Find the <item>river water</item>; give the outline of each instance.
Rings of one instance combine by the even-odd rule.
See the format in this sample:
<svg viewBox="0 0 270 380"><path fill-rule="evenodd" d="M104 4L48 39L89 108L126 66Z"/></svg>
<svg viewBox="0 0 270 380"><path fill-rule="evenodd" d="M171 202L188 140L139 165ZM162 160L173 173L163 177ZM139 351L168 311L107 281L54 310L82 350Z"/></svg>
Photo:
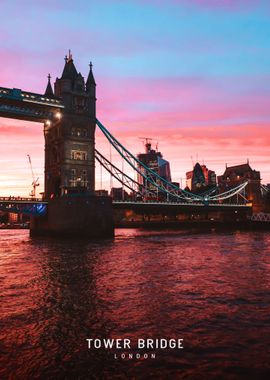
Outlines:
<svg viewBox="0 0 270 380"><path fill-rule="evenodd" d="M236 379L270 379L270 234L265 232L243 232L209 233L181 231L149 231L118 229L115 239L101 242L69 241L41 239L30 239L26 230L0 230L0 282L1 288L0 379ZM160 349L138 350L135 343L141 338L166 339L183 339L184 349ZM88 348L86 338L126 338L132 341L132 350ZM149 354L147 360L143 357L130 359L126 356L131 353ZM122 353L126 354L125 359L120 358ZM155 353L155 358L150 357L150 353Z"/></svg>

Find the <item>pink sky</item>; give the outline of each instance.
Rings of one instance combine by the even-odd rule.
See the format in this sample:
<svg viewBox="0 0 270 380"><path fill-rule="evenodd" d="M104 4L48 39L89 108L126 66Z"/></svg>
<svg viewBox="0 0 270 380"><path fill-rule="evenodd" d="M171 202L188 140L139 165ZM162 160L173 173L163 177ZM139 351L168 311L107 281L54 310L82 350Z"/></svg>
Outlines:
<svg viewBox="0 0 270 380"><path fill-rule="evenodd" d="M270 181L269 158L270 134L270 123L267 119L269 98L254 89L252 93L239 90L228 98L226 92L231 85L220 80L208 81L195 78L173 80L169 79L128 79L116 80L95 77L98 83L97 92L97 114L102 123L134 154L141 152L144 146L138 137L151 137L155 147L157 141L165 159L170 160L173 180L182 182L185 186L185 172L192 169L192 156L194 163L197 159L219 174L223 172L226 162L228 165L241 164L249 158L252 168L260 170L264 184ZM31 155L35 172L40 179L40 192L43 187L43 157L44 145L42 124L0 118L1 152L0 164L1 166L1 195L27 195L31 189L31 174L26 154ZM109 156L109 147L104 137L97 130L97 149ZM103 169L102 187L109 187L109 177ZM100 169L97 165L96 188L100 188ZM121 163L119 158L115 152L113 156L115 164ZM126 164L124 169L132 174ZM247 78L242 78L242 82L246 84ZM15 83L9 83L12 88ZM114 187L118 185L114 180Z"/></svg>
<svg viewBox="0 0 270 380"><path fill-rule="evenodd" d="M23 6L20 1L5 4L0 36L0 86L27 90L42 93L46 86L46 77L50 71L53 80L62 73L65 55L71 47L77 69L87 76L89 60L93 60L97 89L97 115L101 122L134 154L141 152L143 147L139 137L151 137L155 146L157 140L165 159L170 161L173 181L181 181L185 185L185 173L192 169L192 160L202 162L219 175L223 173L226 164L231 165L240 164L249 159L252 168L261 171L263 183L270 183L269 147L270 143L270 85L269 6L263 1L168 0L168 2L149 0L118 2L102 0L93 6L79 0L76 5L68 0L55 6L55 2L49 1L43 4L27 0ZM28 195L31 189L31 174L26 154L31 155L35 172L40 178L40 192L43 186L44 146L42 124L0 118L0 195ZM109 153L109 146L97 131L97 148L104 153ZM97 187L100 186L100 170L97 166ZM108 175L102 182L102 186L108 186L109 180ZM116 164L120 160L115 156Z"/></svg>
<svg viewBox="0 0 270 380"><path fill-rule="evenodd" d="M102 122L134 155L143 150L143 146L138 137L152 137L154 146L158 140L160 150L171 163L172 176L174 181L181 181L184 186L185 172L192 169L191 155L194 161L198 160L204 163L219 174L223 172L226 163L234 165L244 163L248 157L252 168L261 170L263 182L270 182L269 159L270 133L270 122L262 120L268 116L268 99L260 95L243 93L233 96L225 102L224 97L224 92L219 89L219 82L215 89L213 84L194 79L189 81L156 80L124 80L118 84L117 93L115 89L116 83L106 78L100 80L98 90L97 115ZM0 119L1 149L2 154L0 159L1 169L1 194L6 195L14 194L27 195L31 188L31 174L26 154L31 154L34 168L41 181L40 192L43 184L43 157L44 145L42 124L8 119ZM108 156L109 152L109 147L104 137L97 130L97 148ZM102 186L108 187L109 177L103 172ZM97 166L97 188L100 188L100 170ZM117 154L113 154L115 162L119 164L120 160ZM126 171L130 169L125 165ZM113 186L118 186L115 181ZM208 97L203 96L207 93Z"/></svg>

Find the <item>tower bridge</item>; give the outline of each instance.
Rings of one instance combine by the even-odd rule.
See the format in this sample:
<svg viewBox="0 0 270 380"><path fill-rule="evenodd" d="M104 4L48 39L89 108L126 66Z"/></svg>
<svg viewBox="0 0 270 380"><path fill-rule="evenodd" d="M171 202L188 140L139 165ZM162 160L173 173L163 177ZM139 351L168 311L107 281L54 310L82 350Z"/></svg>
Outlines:
<svg viewBox="0 0 270 380"><path fill-rule="evenodd" d="M0 209L15 212L31 215L31 234L80 235L91 237L113 236L113 209L131 209L144 211L151 210L160 211L165 209L181 211L194 210L217 209L223 213L240 210L251 211L251 206L245 196L246 182L221 194L216 190L200 195L186 191L167 181L141 162L118 141L96 117L96 85L91 62L86 82L81 73L78 73L71 54L65 57L65 64L61 77L56 79L53 90L50 74L48 78L48 83L44 94L39 94L14 88L13 89L0 87L0 117L39 122L43 124L43 130L45 142L45 180L44 199L40 200L28 199L0 198ZM95 159L115 178L125 187L137 195L137 201L129 202L113 202L109 196L95 196ZM102 154L95 149L95 131L97 125L111 145L135 173L143 176L146 184L152 184L148 187L141 185L129 175L117 167ZM163 196L163 202L149 202L145 201L155 188ZM237 202L230 202L237 197Z"/></svg>

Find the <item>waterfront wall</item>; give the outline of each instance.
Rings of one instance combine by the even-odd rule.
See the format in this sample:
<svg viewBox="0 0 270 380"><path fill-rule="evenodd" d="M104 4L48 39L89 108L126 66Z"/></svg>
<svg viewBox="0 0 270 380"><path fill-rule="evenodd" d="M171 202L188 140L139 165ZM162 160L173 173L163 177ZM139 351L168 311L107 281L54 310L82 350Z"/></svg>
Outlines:
<svg viewBox="0 0 270 380"><path fill-rule="evenodd" d="M53 199L49 201L47 215L43 217L32 217L30 221L30 236L43 236L64 237L77 238L75 237L92 238L106 238L114 236L114 227L112 211L112 202L110 197L84 196L68 196Z"/></svg>

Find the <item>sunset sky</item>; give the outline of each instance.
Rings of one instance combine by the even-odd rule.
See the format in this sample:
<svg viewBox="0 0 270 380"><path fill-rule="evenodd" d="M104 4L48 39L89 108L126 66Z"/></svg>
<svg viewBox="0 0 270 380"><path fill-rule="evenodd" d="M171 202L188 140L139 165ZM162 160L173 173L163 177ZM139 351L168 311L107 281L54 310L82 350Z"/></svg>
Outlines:
<svg viewBox="0 0 270 380"><path fill-rule="evenodd" d="M129 149L136 155L144 149L139 137L153 138L153 144L157 141L165 159L170 160L173 180L184 183L185 172L192 169L192 159L204 163L218 174L222 174L226 165L242 164L249 158L251 167L261 171L263 183L270 183L270 0L143 0L131 1L87 0L68 1L2 0L0 7L1 14L0 35L0 86L21 89L41 93L45 91L48 72L52 75L53 81L62 74L65 56L71 48L76 69L86 77L91 59L97 86L97 115L101 122ZM27 195L31 189L31 174L26 154L31 155L35 172L40 178L43 185L44 145L42 124L0 118L0 195ZM97 132L97 148L108 155L110 150L101 135ZM100 187L100 171L98 166L96 189ZM103 179L102 186L108 186L108 177Z"/></svg>

